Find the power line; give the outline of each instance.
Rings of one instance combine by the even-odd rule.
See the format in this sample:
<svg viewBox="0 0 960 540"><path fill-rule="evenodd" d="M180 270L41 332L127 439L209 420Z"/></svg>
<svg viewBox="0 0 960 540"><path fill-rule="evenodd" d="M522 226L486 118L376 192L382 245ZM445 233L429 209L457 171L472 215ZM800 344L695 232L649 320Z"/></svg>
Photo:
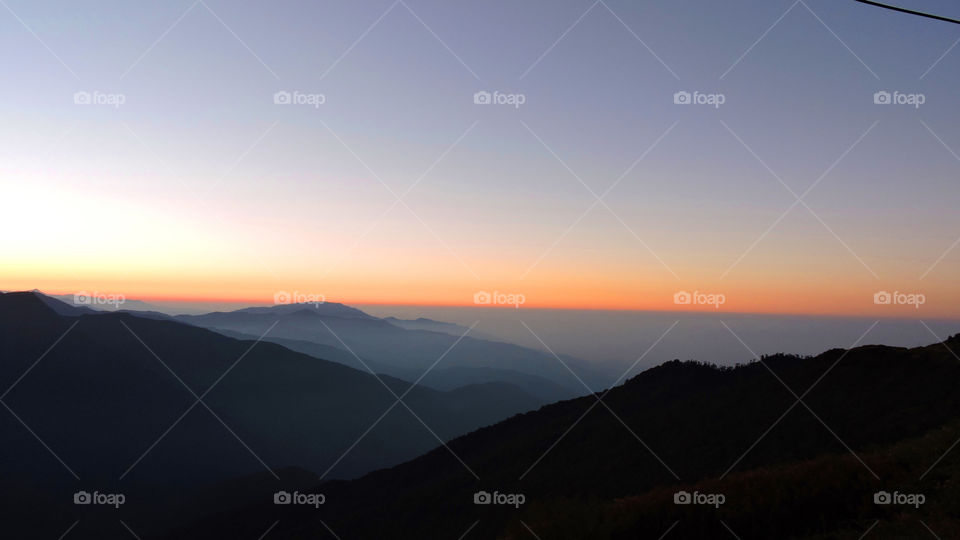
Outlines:
<svg viewBox="0 0 960 540"><path fill-rule="evenodd" d="M960 24L960 20L953 19L932 14L907 9L881 3L869 0L854 0L854 1L869 5L909 14L956 24Z"/></svg>

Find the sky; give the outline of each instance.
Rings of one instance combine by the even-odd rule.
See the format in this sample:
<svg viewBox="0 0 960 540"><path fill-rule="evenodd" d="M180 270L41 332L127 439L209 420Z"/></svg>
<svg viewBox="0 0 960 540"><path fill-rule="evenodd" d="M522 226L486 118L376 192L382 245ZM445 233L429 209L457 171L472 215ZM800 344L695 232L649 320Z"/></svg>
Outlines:
<svg viewBox="0 0 960 540"><path fill-rule="evenodd" d="M491 292L492 303L572 309L682 310L915 317L960 317L960 212L960 97L960 27L840 0L746 2L581 0L460 2L434 0L229 2L225 0L107 1L87 2L4 0L0 6L0 193L5 204L0 217L0 289L114 293L140 299L266 302L282 293L369 304L474 305L477 293ZM948 0L900 0L902 6L960 18L960 6Z"/></svg>

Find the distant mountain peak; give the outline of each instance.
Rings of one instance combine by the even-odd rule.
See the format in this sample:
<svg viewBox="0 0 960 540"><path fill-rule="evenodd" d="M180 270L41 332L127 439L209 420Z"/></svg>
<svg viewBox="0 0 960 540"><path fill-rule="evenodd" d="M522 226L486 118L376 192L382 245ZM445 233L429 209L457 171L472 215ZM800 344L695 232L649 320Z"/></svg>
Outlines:
<svg viewBox="0 0 960 540"><path fill-rule="evenodd" d="M37 289L34 289L28 293L23 293L32 295L48 308L58 315L69 316L76 316L95 313L95 311L87 307L73 305L62 300L46 294Z"/></svg>
<svg viewBox="0 0 960 540"><path fill-rule="evenodd" d="M390 322L410 322L425 323L448 324L453 324L451 323L446 323L432 319L424 317L419 317L415 319L402 319L392 316L390 316L383 319Z"/></svg>
<svg viewBox="0 0 960 540"><path fill-rule="evenodd" d="M341 303L333 302L324 302L320 303L293 303L277 304L272 306L254 307L245 308L234 311L232 313L266 314L283 315L299 312L308 312L321 316L345 318L376 319L374 317L360 310Z"/></svg>

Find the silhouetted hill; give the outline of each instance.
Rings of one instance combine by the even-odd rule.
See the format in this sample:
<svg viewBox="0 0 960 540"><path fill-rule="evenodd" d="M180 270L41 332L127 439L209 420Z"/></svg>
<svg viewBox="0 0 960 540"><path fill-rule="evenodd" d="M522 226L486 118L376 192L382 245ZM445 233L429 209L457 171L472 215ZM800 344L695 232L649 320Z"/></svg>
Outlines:
<svg viewBox="0 0 960 540"><path fill-rule="evenodd" d="M266 314L270 315L283 314L305 311L326 317L351 318L369 320L377 320L376 318L358 309L350 307L340 303L330 302L319 302L317 303L300 303L280 304L272 306L243 308L229 313Z"/></svg>
<svg viewBox="0 0 960 540"><path fill-rule="evenodd" d="M443 391L447 391L470 385L493 383L506 383L517 387L538 400L538 406L570 397L572 393L569 389L545 378L513 370L492 368L459 366L447 367L439 364L425 374L422 370L401 368L384 364L367 358L360 358L341 348L309 341L272 337L268 335L263 340L282 345L295 351L343 364L361 371L392 375L408 381L420 380L419 385ZM239 339L255 340L259 337L230 330L214 329L219 333ZM137 316L144 316L138 312Z"/></svg>
<svg viewBox="0 0 960 540"><path fill-rule="evenodd" d="M735 472L722 479L711 478L680 486L683 491L724 495L725 501L721 507L676 505L673 501L677 486L655 488L643 494L616 499L584 501L570 498L557 498L533 503L522 519L510 521L502 538L526 538L528 526L544 539L573 540L583 538L658 538L656 531L669 532L668 538L687 539L722 538L725 531L733 531L737 538L774 538L815 540L877 538L960 538L960 485L955 480L960 477L960 456L947 451L960 439L960 423L954 421L924 435L890 444L870 447L854 456L850 453L826 453L810 459ZM908 505L875 505L874 494L881 491L923 495L925 501L919 508Z"/></svg>
<svg viewBox="0 0 960 540"><path fill-rule="evenodd" d="M240 311L178 316L177 320L206 328L259 336L272 327L268 340L281 339L311 342L350 351L393 376L416 379L432 365L437 364L425 384L437 387L452 387L451 380L467 384L489 382L496 380L521 385L529 392L546 400L574 397L584 393L584 386L568 369L551 354L511 344L419 329L406 329L339 304L285 304L267 308L250 308ZM612 382L613 377L608 377L580 360L562 355L562 360L587 384L598 390ZM447 375L446 368L483 368L488 371L461 371ZM490 370L498 370L497 379L490 379ZM550 382L540 387L537 379L546 379ZM347 317L339 315L345 309ZM352 359L348 365L356 366ZM516 373L526 374L517 378Z"/></svg>
<svg viewBox="0 0 960 540"><path fill-rule="evenodd" d="M7 410L0 417L4 459L0 460L0 492L7 498L31 489L62 503L77 489L123 490L131 498L130 511L138 506L133 501L166 497L167 502L205 485L293 464L332 477L351 477L412 458L455 436L539 405L539 401L514 386L502 383L443 392L417 386L403 398L412 413L372 375L335 363L301 354L272 343L242 341L178 322L138 317L128 313L91 313L64 305L74 316L60 315L35 293L0 294L0 387ZM388 376L381 379L397 395L406 391L411 383ZM50 536L51 530L37 528L34 536ZM67 504L64 520L79 509ZM143 524L144 531L164 524Z"/></svg>
<svg viewBox="0 0 960 540"><path fill-rule="evenodd" d="M89 307L80 305L76 305L71 302L66 302L59 298L46 295L39 291L35 290L31 292L42 302L56 313L60 315L71 316L94 313L96 311Z"/></svg>
<svg viewBox="0 0 960 540"><path fill-rule="evenodd" d="M494 341L502 341L490 335L481 332L475 329L471 330L467 326L420 317L416 319L401 319L394 317L385 317L383 320L402 328L410 330L423 330L444 333L458 337L464 335L469 331L469 335L475 339L480 339Z"/></svg>
<svg viewBox="0 0 960 540"><path fill-rule="evenodd" d="M230 528L282 519L271 535L277 538L327 537L321 520L342 538L457 538L471 527L470 538L529 538L528 525L543 538L659 538L674 521L691 522L671 533L680 538L714 538L729 534L718 520L728 516L743 538L801 537L845 530L865 520L861 533L871 524L869 516L887 519L892 509L874 507L870 494L876 490L894 491L909 474L892 475L889 453L897 445L913 448L912 467L926 468L951 445L951 435L924 437L960 423L960 363L947 347L960 348L956 336L945 343L912 349L875 346L829 351L810 359L778 354L737 368L719 368L701 363L672 361L644 372L608 393L599 405L594 395L561 402L510 419L453 440L449 447L479 477L479 481L446 450L435 450L407 463L348 482L329 482L313 488L326 494L329 503L319 510L291 509L280 514L271 504L248 508L229 523L214 519L183 532L184 537L200 537L214 528ZM672 505L672 493L678 489L731 492L722 513L704 507ZM522 507L474 505L473 494L480 490L525 494L526 502ZM810 512L778 510L772 501L789 501L792 493ZM849 452L867 455L874 462L873 473ZM958 457L946 459L943 474L956 470ZM813 501L819 494L838 505L832 512L826 504ZM936 482L956 485L955 477L938 475ZM938 509L956 516L957 503ZM804 399L801 404L784 384Z"/></svg>
<svg viewBox="0 0 960 540"><path fill-rule="evenodd" d="M88 302L86 303L78 303L78 297L74 295L44 295L50 298L59 301L70 306L88 309L92 311L126 311L149 312L161 314L161 308L158 306L139 300L123 298L123 301L115 304L111 303L102 303L94 301L89 301L92 298L84 292L81 296L85 296Z"/></svg>
<svg viewBox="0 0 960 540"><path fill-rule="evenodd" d="M269 334L262 340L281 345L291 350L345 365L364 372L372 371L378 374L386 374L386 370L378 363L369 359L359 359L349 352L341 348L308 341L274 337ZM211 329L217 332L230 337L243 340L258 340L259 336L223 329ZM406 380L415 380L417 376L412 377L400 377Z"/></svg>

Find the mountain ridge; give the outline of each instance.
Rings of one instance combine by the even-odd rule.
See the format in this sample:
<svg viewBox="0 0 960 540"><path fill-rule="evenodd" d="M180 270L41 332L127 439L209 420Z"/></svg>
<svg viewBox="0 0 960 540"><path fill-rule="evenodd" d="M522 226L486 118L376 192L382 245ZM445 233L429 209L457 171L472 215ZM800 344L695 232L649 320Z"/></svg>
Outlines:
<svg viewBox="0 0 960 540"><path fill-rule="evenodd" d="M76 488L122 489L134 501L155 498L162 492L175 499L176 489L191 489L256 472L295 465L332 478L353 476L417 456L457 435L539 405L538 401L508 383L474 386L443 392L387 376L378 377L337 363L302 354L270 342L242 341L199 327L120 312L100 312L66 316L58 314L33 292L0 294L0 384L6 391L3 402L17 415L0 415L6 458L0 462L0 497L15 497L20 485L40 487L65 502ZM144 531L154 531L164 523L144 524ZM61 516L76 514L77 508L65 507ZM43 536L41 528L23 537Z"/></svg>
<svg viewBox="0 0 960 540"><path fill-rule="evenodd" d="M960 424L960 398L954 390L960 379L960 366L950 349L960 341L957 334L941 342L913 348L866 345L847 350L833 349L815 356L771 355L734 367L719 367L701 362L672 360L643 372L603 395L605 406L597 405L595 395L553 403L451 440L448 447L481 478L478 482L448 452L436 450L392 468L375 471L357 480L322 483L313 489L325 492L332 503L319 514L298 511L286 515L273 534L285 539L320 531L319 518L343 537L456 537L477 521L471 535L492 538L523 537L522 523L542 524L565 513L583 518L567 526L581 534L563 533L563 527L544 527L561 538L658 538L666 528L652 532L623 514L619 519L626 522L601 525L593 508L656 492L657 501L682 486L696 486L729 473L735 482L754 471L769 471L829 455L853 464L849 471L857 476L856 493L882 488L850 452L869 452L938 431L943 426ZM781 524L779 529L741 508L737 527L761 537L771 537L771 530L796 530L819 534L848 526L834 521L814 531L808 523ZM524 493L528 504L518 509L474 505L474 492ZM266 505L244 511L261 520L275 513ZM699 538L703 530L692 527L675 531L678 538ZM670 500L663 502L676 516L701 509L675 508ZM182 534L200 534L212 524L200 524ZM947 449L928 448L924 453L935 456ZM842 483L828 489L843 491ZM867 497L859 507L873 503Z"/></svg>
<svg viewBox="0 0 960 540"><path fill-rule="evenodd" d="M559 360L550 353L503 342L472 338L468 333L458 336L430 330L405 329L375 317L350 317L328 316L313 310L307 312L287 306L276 308L258 308L254 311L216 312L203 315L180 315L175 319L197 326L261 336L270 326L272 338L305 341L338 348L378 365L383 372L402 377L415 373L422 374L442 360L436 367L477 367L497 369L505 382L527 385L527 389L545 399L559 399L584 394L582 380L597 391L612 382L613 377L596 369L584 361L561 355ZM489 382L489 375L482 375L475 379L465 378L462 372L459 377L467 382ZM527 380L511 379L509 371L524 373ZM550 380L539 389L530 376ZM434 386L450 386L449 380L441 380ZM433 371L430 376L437 378L443 371Z"/></svg>

